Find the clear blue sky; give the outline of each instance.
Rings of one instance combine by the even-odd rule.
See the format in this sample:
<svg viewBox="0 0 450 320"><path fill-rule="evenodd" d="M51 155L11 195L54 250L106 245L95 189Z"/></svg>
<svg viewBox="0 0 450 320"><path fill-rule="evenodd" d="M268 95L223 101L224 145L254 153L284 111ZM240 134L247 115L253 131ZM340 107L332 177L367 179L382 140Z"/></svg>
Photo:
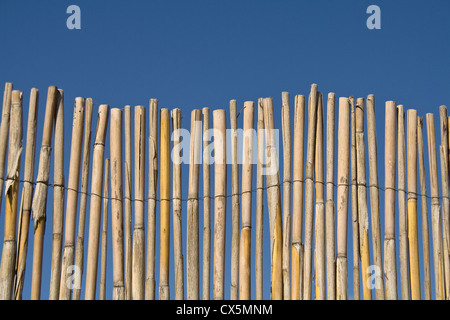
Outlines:
<svg viewBox="0 0 450 320"><path fill-rule="evenodd" d="M267 97L274 97L275 126L281 129L281 91L288 91L291 95L291 117L293 117L293 99L296 94L308 95L311 83L317 83L322 93L335 92L337 97L344 96L365 97L369 94L375 94L378 139L379 183L384 187L384 101L393 100L407 108L416 108L420 117L431 111L435 114L437 141L440 141L438 107L442 104L450 105L450 44L448 40L450 4L447 0L419 1L368 1L364 0L342 1L264 1L260 0L184 1L20 1L0 0L0 83L13 82L14 88L24 91L24 110L28 110L29 94L32 87L40 89L37 144L40 148L47 87L54 84L65 91L65 171L68 178L73 105L75 96L92 97L96 105L105 104L115 107L142 105L148 107L149 98L159 98L159 107L180 108L183 116L182 127L189 129L190 111L195 108L229 109L229 101L236 98L239 110L244 101ZM41 298L47 299L50 276L52 220L51 216L52 192L50 188L49 192ZM66 28L67 8L71 3L81 7L81 30L70 30ZM270 269L267 219L265 228L264 297L270 298ZM366 9L373 3L381 8L381 30L368 30ZM23 298L28 299L30 292L33 238L31 230ZM349 224L349 298L353 297L352 274L351 224ZM107 297L111 299L112 283L111 245L109 249ZM229 297L230 274L228 266L225 281L225 298ZM231 232L231 206L229 201L227 213L227 230ZM231 237L227 237L226 263L229 267ZM171 251L171 297L173 297L173 255ZM229 168L228 193L231 193L231 166ZM188 165L183 165L183 176L187 179ZM35 177L37 173L39 151L36 152ZM183 197L187 198L187 184L183 184ZM2 213L0 234L2 240L4 217ZM93 121L94 132L97 116L95 107ZM380 192L380 200L383 208L384 194ZM425 134L426 164L428 158ZM237 126L243 126L241 116ZM200 218L204 214L200 203ZM156 266L158 280L159 260ZM28 117L24 111L24 124ZM434 299L434 279L432 275L433 293ZM419 225L421 212L419 203ZM105 155L109 157L108 146Z"/></svg>

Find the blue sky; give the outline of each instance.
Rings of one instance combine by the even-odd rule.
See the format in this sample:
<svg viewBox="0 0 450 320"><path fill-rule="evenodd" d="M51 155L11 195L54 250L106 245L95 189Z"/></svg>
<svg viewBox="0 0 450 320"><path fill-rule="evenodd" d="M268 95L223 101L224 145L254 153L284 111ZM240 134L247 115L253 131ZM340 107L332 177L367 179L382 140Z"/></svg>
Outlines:
<svg viewBox="0 0 450 320"><path fill-rule="evenodd" d="M449 104L450 63L449 22L450 2L445 0L423 1L355 1L258 1L254 0L206 1L202 0L180 1L20 1L0 0L0 83L13 82L14 88L24 91L24 110L28 108L30 90L34 87L40 90L37 142L37 149L41 143L47 87L54 84L65 91L65 172L68 179L73 105L76 96L92 97L96 105L108 104L112 107L143 105L148 107L149 98L158 98L160 108L181 108L183 127L189 129L190 113L193 108L229 109L229 101L236 98L239 111L245 101L266 97L274 97L275 126L281 129L281 91L289 91L291 98L291 118L294 110L294 95L299 94L308 95L311 83L317 83L321 93L335 92L337 97L344 96L365 97L369 94L375 94L378 142L379 182L384 186L384 102L390 100L418 110L418 115L424 117L427 112L435 113L436 135L439 142L439 105ZM50 279L52 189L49 194L41 297L47 299ZM366 27L367 7L374 4L381 8L381 30L370 30ZM68 30L66 8L73 3L81 8L81 30ZM264 297L270 298L268 219L265 226ZM30 291L33 235L29 239L29 246L24 298L29 298ZM109 246L107 297L111 298L112 284L112 260ZM228 267L225 282L225 297L229 297L230 273ZM231 198L227 212L227 231L231 231ZM229 266L231 237L227 237L226 265ZM351 267L351 227L349 223L348 245L349 263ZM171 297L173 297L173 255L171 251ZM349 297L353 297L352 272L349 272ZM229 171L228 191L231 195L231 165ZM187 180L188 165L183 165L182 171ZM427 146L425 133L425 160L428 165ZM98 116L94 107L93 130ZM35 177L37 175L38 155L36 151ZM181 192L187 198L187 183ZM384 195L381 191L380 200L383 208ZM242 127L242 117L238 118L238 126ZM421 211L418 204L419 227ZM200 203L200 218L204 214ZM24 111L24 124L28 119ZM433 293L434 298L434 279L432 275ZM104 155L109 157L109 147ZM0 227L0 239L4 228ZM157 279L159 267L157 258Z"/></svg>

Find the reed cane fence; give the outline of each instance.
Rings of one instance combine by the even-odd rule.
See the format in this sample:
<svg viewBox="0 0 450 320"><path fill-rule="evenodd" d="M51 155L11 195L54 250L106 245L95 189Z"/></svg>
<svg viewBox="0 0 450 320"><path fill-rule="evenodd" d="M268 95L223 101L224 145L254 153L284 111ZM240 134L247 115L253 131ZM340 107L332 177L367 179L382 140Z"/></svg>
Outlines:
<svg viewBox="0 0 450 320"><path fill-rule="evenodd" d="M449 162L450 150L449 119L446 106L439 106L440 145L437 149L434 113L425 114L426 142L423 128L424 120L415 109L407 109L393 101L385 101L384 160L377 146L375 95L369 94L367 98L337 97L332 92L324 99L316 84L312 84L307 103L305 95L295 95L293 113L288 92L281 93L281 143L277 140L273 98L245 101L241 109L233 99L227 109L192 109L188 142L184 141L180 109L158 108L158 99L149 99L149 109L141 105L132 107L112 108L106 104L95 104L91 98L76 97L73 111L71 143L65 147L64 92L53 85L48 88L42 132L37 132L39 90L34 88L30 92L27 126L23 125L23 92L13 89L12 83L5 84L0 130L0 204L4 238L0 266L0 299L23 299L24 290L29 290L31 299L107 299L107 288L113 299L155 300L264 299L292 300L403 299L450 300L450 235ZM51 251L51 269L43 269L44 251ZM47 297L42 294L44 272L50 275ZM38 158L36 152L37 135L42 136ZM182 176L183 164L189 165L188 175ZM44 237L51 238L51 248L44 245ZM184 164L182 153L189 153L189 162ZM112 266L105 255L112 249ZM64 168L64 157L69 157L69 167ZM238 128L238 120L242 119L242 128ZM269 284L270 294L263 292ZM31 238L34 247L27 247ZM93 118L97 123L93 132Z"/></svg>

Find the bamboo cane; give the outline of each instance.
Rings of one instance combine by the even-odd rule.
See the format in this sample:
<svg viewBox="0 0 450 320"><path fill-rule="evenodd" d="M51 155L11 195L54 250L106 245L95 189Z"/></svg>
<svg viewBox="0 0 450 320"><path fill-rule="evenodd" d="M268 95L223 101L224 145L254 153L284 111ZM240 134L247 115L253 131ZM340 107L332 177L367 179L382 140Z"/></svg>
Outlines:
<svg viewBox="0 0 450 320"><path fill-rule="evenodd" d="M209 108L202 108L203 128L203 200L204 205L203 228L203 264L202 273L203 271L202 282L203 286L202 291L202 296L203 300L210 300L210 276L211 254L211 205L210 182L210 155L209 150L210 146L209 123Z"/></svg>
<svg viewBox="0 0 450 320"><path fill-rule="evenodd" d="M81 284L81 280L79 277L81 271L77 269L73 269L74 257L76 218L78 199L78 191L80 176L80 166L82 150L82 140L84 123L85 103L85 99L79 97L75 99L75 105L73 119L73 124L69 173L67 197L66 210L66 215L63 252L62 259L60 290L59 300L70 300L72 290ZM71 283L72 271L75 271L74 283Z"/></svg>
<svg viewBox="0 0 450 320"><path fill-rule="evenodd" d="M450 134L447 134L448 138L448 142L447 142L449 157L450 155ZM448 116L447 119L447 125L450 121L450 116ZM449 175L450 173L450 168L449 169ZM450 162L449 161L449 165L450 167Z"/></svg>
<svg viewBox="0 0 450 320"><path fill-rule="evenodd" d="M444 148L444 150L448 150L449 146L449 140L450 136L448 132L448 122L447 109L445 105L441 105L439 108L440 118L441 141L441 143ZM446 151L443 153L446 154Z"/></svg>
<svg viewBox="0 0 450 320"><path fill-rule="evenodd" d="M201 146L200 142L201 136L201 128L200 124L201 118L201 110L193 110L191 113L190 160L189 167L189 184L187 210L187 234L186 239L187 273L187 299L192 300L199 300L199 215L198 193L199 191L199 172L200 154Z"/></svg>
<svg viewBox="0 0 450 320"><path fill-rule="evenodd" d="M447 147L448 145L448 152L450 157L450 134L447 134L448 138L448 142ZM447 119L447 123L450 123L450 116L448 116ZM449 175L450 173L450 166L449 168ZM449 167L450 165L450 160L449 162Z"/></svg>
<svg viewBox="0 0 450 320"><path fill-rule="evenodd" d="M99 107L96 130L94 143L93 154L92 176L91 181L91 191L90 214L88 240L88 247L86 269L85 298L87 300L95 299L98 259L99 243L100 225L102 198L101 200L104 159L106 133L109 113L109 106L104 104ZM107 189L106 184L104 189Z"/></svg>
<svg viewBox="0 0 450 320"><path fill-rule="evenodd" d="M424 262L424 291L426 300L431 300L431 280L430 255L429 236L428 217L427 194L426 182L425 165L424 156L423 133L423 121L422 117L417 117L417 146L418 150L419 170L421 200L422 218L422 242Z"/></svg>
<svg viewBox="0 0 450 320"><path fill-rule="evenodd" d="M5 176L5 163L9 132L10 124L10 117L11 101L13 88L13 84L6 82L5 85L3 100L2 113L2 117L0 129L0 146L4 146L0 150L0 208L2 204L3 194L3 187Z"/></svg>
<svg viewBox="0 0 450 320"><path fill-rule="evenodd" d="M75 264L76 268L80 271L80 282L82 278L84 266L84 248L85 226L86 209L87 203L87 198L89 175L91 140L91 130L92 120L93 102L91 98L87 98L86 103L84 132L83 153L83 157L81 171L80 208L79 213L78 235L76 241ZM74 287L73 294L73 300L80 300L81 287Z"/></svg>
<svg viewBox="0 0 450 320"><path fill-rule="evenodd" d="M326 300L326 286L325 263L325 213L324 186L325 182L324 171L323 119L323 110L322 93L318 91L317 123L316 128L315 161L315 188L316 192L315 213L316 211L315 220L315 273L316 277L315 282L315 300Z"/></svg>
<svg viewBox="0 0 450 320"><path fill-rule="evenodd" d="M338 139L338 179L339 183L337 189L337 199L339 199L337 210L337 248L336 271L336 298L339 300L347 300L348 294L347 269L347 232L348 210L348 193L349 171L349 147L350 135L349 124L350 112L349 99L344 97L339 97L339 116Z"/></svg>
<svg viewBox="0 0 450 320"><path fill-rule="evenodd" d="M136 106L134 112L135 127L134 136L134 149L135 159L134 163L135 167L134 175L135 179L135 206L134 204L135 215L132 254L132 296L134 300L144 300L145 296L145 233L144 228L145 202L145 134L146 130L145 109L143 106Z"/></svg>
<svg viewBox="0 0 450 320"><path fill-rule="evenodd" d="M441 168L441 172L442 194L442 222L443 244L444 266L444 274L446 295L446 299L449 300L449 293L447 288L448 284L447 273L448 264L446 264L446 260L448 255L448 242L447 244L448 238L446 235L448 229L446 228L447 224L447 218L449 214L450 206L448 197L449 191L448 171L447 158L445 153L447 149L442 145L440 146Z"/></svg>
<svg viewBox="0 0 450 320"><path fill-rule="evenodd" d="M10 300L13 292L13 283L15 271L16 255L16 238L17 212L19 188L20 168L20 164L22 149L22 99L23 93L18 90L13 90L11 100L11 116L9 132L8 157L7 179L5 186L5 194L6 198L5 211L4 239L0 269L0 300Z"/></svg>
<svg viewBox="0 0 450 320"><path fill-rule="evenodd" d="M368 155L369 161L369 180L371 213L372 231L373 261L376 268L375 275L375 288L376 300L385 300L385 289L383 277L383 270L382 251L381 238L380 213L378 175L377 164L378 162L377 153L376 123L375 118L375 98L373 94L369 94L367 98L366 108L367 120Z"/></svg>
<svg viewBox="0 0 450 320"><path fill-rule="evenodd" d="M312 244L314 213L314 184L313 180L315 156L317 105L317 84L312 84L308 104L308 129L307 152L305 172L305 232L304 249L303 284L303 299L307 300L311 299L312 292L311 288L312 284L312 279L311 275L312 271Z"/></svg>
<svg viewBox="0 0 450 320"><path fill-rule="evenodd" d="M397 113L395 101L387 101L385 104L385 227L384 250L385 253L384 268L386 288L386 300L397 300L397 273L396 254L395 231L395 198L396 162L396 136L397 132L396 128L397 122Z"/></svg>
<svg viewBox="0 0 450 320"><path fill-rule="evenodd" d="M131 228L132 210L131 204L132 190L131 156L131 106L127 104L124 108L124 143L125 147L124 178L124 208L123 206L124 214L124 254L125 259L124 264L125 290L126 300L130 300L132 297L132 281L133 274L132 257L132 250L133 236Z"/></svg>
<svg viewBox="0 0 450 320"><path fill-rule="evenodd" d="M31 300L40 300L41 282L42 264L43 244L45 228L45 218L49 172L52 136L54 116L59 93L55 86L50 86L48 90L44 122L42 142L40 153L38 172L36 183L36 187L32 203L32 218L34 222L33 264L32 273Z"/></svg>
<svg viewBox="0 0 450 320"><path fill-rule="evenodd" d="M301 299L302 293L302 271L303 263L302 259L303 253L302 230L303 216L303 179L304 169L303 165L304 159L304 133L305 111L305 97L302 95L295 95L294 127L293 160L293 179L292 222L292 300L297 300Z"/></svg>
<svg viewBox="0 0 450 320"><path fill-rule="evenodd" d="M441 171L444 169L447 173L445 179L442 172L441 173L442 192L443 196L442 205L442 226L444 266L444 273L446 297L448 300L450 296L450 255L449 257L450 247L449 243L450 239L450 228L449 224L450 220L449 216L450 214L450 203L448 199L448 194L450 194L443 189L447 187L445 184L447 180L448 185L448 171L449 173L448 164L445 169L441 162ZM440 111L441 144L444 149L444 160L448 163L448 158L445 153L449 146L449 142L447 109L445 105L441 105L439 109ZM443 161L441 156L441 161Z"/></svg>
<svg viewBox="0 0 450 320"><path fill-rule="evenodd" d="M354 98L350 95L349 100L351 111L351 149L350 153L351 161L351 194L352 216L352 234L353 256L353 286L354 300L360 300L360 238L358 210L357 183L357 162L356 139L356 119Z"/></svg>
<svg viewBox="0 0 450 320"><path fill-rule="evenodd" d="M253 162L254 128L254 101L246 101L244 104L244 112L243 129L244 133L243 140L242 177L242 221L241 230L239 266L239 298L242 300L251 300L251 230L252 220L251 216L252 194Z"/></svg>
<svg viewBox="0 0 450 320"><path fill-rule="evenodd" d="M58 300L59 298L60 283L61 277L61 270L63 230L64 212L64 196L65 192L64 183L65 185L64 176L64 94L63 90L59 89L59 100L57 108L55 111L55 130L54 169L54 185L53 208L52 224L53 229L52 254L51 280L50 281L49 300Z"/></svg>
<svg viewBox="0 0 450 320"><path fill-rule="evenodd" d="M271 300L283 300L282 261L282 247L283 243L281 201L279 175L279 170L276 146L275 144L274 127L273 102L272 98L265 98L263 102L264 108L264 117L266 144L266 155L267 163L270 163L270 167L266 169L266 176L267 196L269 216L271 252Z"/></svg>
<svg viewBox="0 0 450 320"><path fill-rule="evenodd" d="M407 215L406 198L406 178L405 174L406 170L405 145L405 130L403 105L397 105L398 117L397 116L398 123L398 183L399 227L400 251L400 268L402 300L409 300L409 291L410 287L409 283L408 244Z"/></svg>
<svg viewBox="0 0 450 320"><path fill-rule="evenodd" d="M160 300L168 300L170 296L169 287L169 263L170 229L170 146L170 110L164 107L160 112L160 154L161 158L160 169L161 174L160 191L160 195L161 199L160 204L160 274L159 297Z"/></svg>
<svg viewBox="0 0 450 320"><path fill-rule="evenodd" d="M434 114L430 113L426 113L427 128L428 150L430 181L431 209L432 227L433 254L436 298L438 300L444 300L445 298L443 263L442 244L441 221L438 178L436 142L434 120Z"/></svg>
<svg viewBox="0 0 450 320"><path fill-rule="evenodd" d="M158 99L150 99L149 106L149 156L148 205L148 226L147 249L146 283L145 296L146 300L155 300L155 246L156 224L156 193L158 169L158 116Z"/></svg>
<svg viewBox="0 0 450 320"><path fill-rule="evenodd" d="M232 222L231 245L231 269L230 300L238 300L239 284L239 223L240 225L239 216L240 211L239 194L239 177L238 154L237 115L237 111L236 100L230 100L230 117L231 139L231 145L232 189Z"/></svg>
<svg viewBox="0 0 450 320"><path fill-rule="evenodd" d="M99 295L100 300L105 300L106 296L106 282L107 252L107 248L108 214L108 208L109 186L109 159L107 158L104 165L104 179L103 202L103 213L102 224L101 247L101 251L100 284L100 297Z"/></svg>
<svg viewBox="0 0 450 320"><path fill-rule="evenodd" d="M412 300L421 300L420 276L419 253L418 237L417 214L417 110L409 109L407 112L407 126L408 164L408 236L410 253L409 257L410 261L411 296Z"/></svg>
<svg viewBox="0 0 450 320"><path fill-rule="evenodd" d="M357 100L355 113L356 127L356 152L357 168L358 200L358 213L360 233L360 247L363 287L363 295L365 300L372 300L372 293L369 276L370 274L370 264L369 231L369 225L367 199L366 178L365 144L364 143L364 110L365 112L364 98L358 98Z"/></svg>
<svg viewBox="0 0 450 320"><path fill-rule="evenodd" d="M263 191L264 179L263 175L264 153L264 122L263 99L259 97L258 102L257 137L257 170L256 185L257 189L256 194L256 231L255 262L255 280L256 300L263 300Z"/></svg>
<svg viewBox="0 0 450 320"><path fill-rule="evenodd" d="M448 153L450 157L450 134L447 134L448 140L447 145L448 149ZM450 121L450 116L448 116L447 119L447 125ZM449 175L450 173L450 166L449 168ZM449 167L450 165L450 160L449 162Z"/></svg>
<svg viewBox="0 0 450 320"><path fill-rule="evenodd" d="M28 246L28 240L30 216L33 188L33 184L35 161L37 113L38 109L38 101L39 93L36 88L31 89L28 116L25 162L24 175L24 182L22 191L23 203L19 214L18 241L17 251L16 272L14 287L14 300L21 300L24 282L26 261Z"/></svg>
<svg viewBox="0 0 450 320"><path fill-rule="evenodd" d="M282 92L282 127L283 149L283 255L282 267L283 269L283 300L291 300L290 254L289 250L291 245L291 187L291 140L290 119L289 92Z"/></svg>
<svg viewBox="0 0 450 320"><path fill-rule="evenodd" d="M6 83L5 87L3 103L2 120L0 131L0 142L2 147L0 151L0 208L2 203L3 193L3 187L5 176L4 169L5 171L5 161L8 142L9 132L11 129L10 116L12 105L13 86L12 83ZM10 299L11 295L9 285L9 270L14 267L15 260L12 266L7 265L11 262L11 256L5 256L5 260L2 260L4 267L0 271L0 288L3 289L0 295L0 299ZM6 228L11 229L12 227L6 225L7 219L9 219L16 216L16 212L17 208L13 208L11 207L13 198L12 193L8 198L8 214L13 217L5 218L5 232L7 231ZM5 255L10 255L12 243L13 242L6 244L8 241L6 237L14 237L11 241L15 239L15 229L13 235L8 229L9 235L5 234L5 249ZM12 192L17 193L16 189L19 188L14 185ZM20 95L20 104L22 99ZM16 93L16 100L17 98L17 91ZM14 209L14 212L10 211ZM17 204L14 205L17 207ZM5 210L6 212L6 205ZM3 258L3 251L2 256Z"/></svg>
<svg viewBox="0 0 450 320"><path fill-rule="evenodd" d="M214 142L214 173L215 177L214 198L214 212L215 216L214 221L214 245L213 278L213 296L215 300L224 300L224 265L225 259L226 203L226 176L227 172L226 163L226 115L225 110L213 110Z"/></svg>
<svg viewBox="0 0 450 320"><path fill-rule="evenodd" d="M117 108L112 108L110 122L110 143L111 189L111 213L113 264L113 300L125 300L126 298L124 279L124 250L123 227L123 196L122 189L123 173L122 146L122 110Z"/></svg>
<svg viewBox="0 0 450 320"><path fill-rule="evenodd" d="M21 222L21 216L18 216L17 229L18 236L17 234L15 238L18 238L15 255L15 261L13 277L12 290L11 288L12 294L11 299L16 300L21 300L21 298L19 299L16 298L16 286L18 267L18 263L19 255L18 257L19 249L20 234L22 227ZM20 202L18 207L18 211L19 215L23 212L24 196L24 191L22 188L22 193L20 198Z"/></svg>
<svg viewBox="0 0 450 320"><path fill-rule="evenodd" d="M329 93L327 101L327 140L326 163L327 167L326 172L326 192L327 196L326 209L326 243L327 265L326 269L327 277L327 300L336 300L336 277L335 254L335 215L334 186L334 173L335 167L334 162L335 146L335 93Z"/></svg>
<svg viewBox="0 0 450 320"><path fill-rule="evenodd" d="M181 113L180 109L176 108L172 110L171 118L172 116L173 138L173 150L172 154L173 172L173 223L174 245L175 284L175 300L184 300L184 267L182 241L182 201L181 203L182 191L181 164L180 149L181 133L180 135L181 125Z"/></svg>

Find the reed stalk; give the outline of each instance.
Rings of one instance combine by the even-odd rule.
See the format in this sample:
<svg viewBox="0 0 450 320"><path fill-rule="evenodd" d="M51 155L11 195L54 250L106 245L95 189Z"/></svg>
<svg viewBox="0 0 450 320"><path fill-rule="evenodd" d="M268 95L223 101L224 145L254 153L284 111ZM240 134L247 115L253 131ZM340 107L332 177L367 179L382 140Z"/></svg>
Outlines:
<svg viewBox="0 0 450 320"><path fill-rule="evenodd" d="M75 105L73 117L73 122L69 173L66 209L66 218L64 232L64 244L63 248L62 261L59 300L70 300L71 296L72 290L81 285L81 277L80 279L81 270L74 268L74 258L76 219L77 213L79 183L80 177L80 166L81 162L83 134L85 111L85 99L78 96L75 100Z"/></svg>
<svg viewBox="0 0 450 320"><path fill-rule="evenodd" d="M263 213L263 196L264 192L263 188L264 184L264 179L263 175L265 162L264 157L264 119L263 98L258 98L257 133L257 161L256 184L256 211L255 213L256 217L255 262L255 280L256 300L263 300L263 222L264 218Z"/></svg>
<svg viewBox="0 0 450 320"><path fill-rule="evenodd" d="M350 132L349 126L350 120L350 110L349 99L344 97L339 97L339 115L338 138L338 170L337 174L339 183L337 189L337 199L339 199L337 207L337 248L336 271L336 296L337 300L347 300L348 296L347 258L347 234L348 212L348 196L349 174L349 160L350 154L349 150Z"/></svg>
<svg viewBox="0 0 450 320"><path fill-rule="evenodd" d="M385 104L385 227L384 250L385 254L384 269L386 288L386 300L397 300L397 271L396 254L395 231L395 193L396 171L396 149L397 121L397 116L396 103L393 101L387 101Z"/></svg>
<svg viewBox="0 0 450 320"><path fill-rule="evenodd" d="M109 186L109 178L110 162L109 158L106 158L104 166L104 178L103 201L102 224L101 247L101 255L100 278L100 287L99 300L105 300L106 296L106 281L107 259L107 245L108 223L108 208Z"/></svg>
<svg viewBox="0 0 450 320"><path fill-rule="evenodd" d="M124 266L125 288L126 300L130 300L134 296L132 287L133 283L132 276L133 278L133 267L132 263L133 255L132 251L133 247L132 220L132 206L131 202L132 192L132 178L131 163L132 159L131 152L131 105L125 105L123 114L124 122L124 144L125 150L124 161L124 204L123 208L124 218L124 253L125 257Z"/></svg>
<svg viewBox="0 0 450 320"><path fill-rule="evenodd" d="M64 162L64 94L63 90L59 89L59 100L57 108L55 111L55 121L54 166L54 185L53 208L52 225L53 229L52 242L52 259L51 276L49 294L49 300L59 300L61 273L62 248L63 232L65 195Z"/></svg>
<svg viewBox="0 0 450 320"><path fill-rule="evenodd" d="M436 300L445 300L444 276L443 265L444 267L443 258L443 251L441 223L441 212L439 196L439 187L437 163L437 156L434 117L432 113L426 113L427 131L428 152L429 166L430 185L431 207L432 236L433 248L434 273L435 279L435 288Z"/></svg>
<svg viewBox="0 0 450 320"><path fill-rule="evenodd" d="M447 287L448 283L447 276L447 272L448 264L446 264L446 260L448 255L448 242L447 244L448 238L446 237L447 229L447 218L449 214L450 207L449 200L447 196L449 193L448 168L447 163L447 158L445 154L447 149L442 145L440 146L441 168L441 173L442 195L442 222L443 244L444 266L444 274L446 294L446 299L449 300L449 293Z"/></svg>
<svg viewBox="0 0 450 320"><path fill-rule="evenodd" d="M122 146L122 110L118 108L112 108L110 120L110 165L111 171L110 175L111 189L111 216L112 238L113 266L113 300L125 300L126 296L124 280L124 260L123 217L123 169Z"/></svg>
<svg viewBox="0 0 450 320"><path fill-rule="evenodd" d="M353 288L354 300L360 300L360 251L360 232L358 212L358 199L357 192L358 194L357 179L357 162L356 139L356 119L354 98L350 95L349 100L351 111L350 122L351 120L351 149L350 153L351 163L351 194L352 216L352 235L353 257Z"/></svg>
<svg viewBox="0 0 450 320"><path fill-rule="evenodd" d="M312 242L313 232L314 210L314 184L313 180L315 157L316 131L317 117L317 84L312 84L308 104L308 126L307 149L305 172L305 225L303 267L303 294L302 298L305 300L311 300L312 292Z"/></svg>
<svg viewBox="0 0 450 320"><path fill-rule="evenodd" d="M209 150L210 146L210 139L209 128L210 124L209 117L209 108L202 108L203 130L203 206L203 253L202 282L203 286L202 289L202 296L203 300L210 300L210 278L211 256L211 207L210 172L210 154Z"/></svg>
<svg viewBox="0 0 450 320"><path fill-rule="evenodd" d="M273 103L272 98L265 98L263 102L264 106L264 117L266 144L266 155L267 163L271 165L266 170L266 181L270 231L271 255L271 300L283 300L282 262L282 248L283 242L281 201L279 177L279 170L277 152L274 134L275 133L274 126Z"/></svg>
<svg viewBox="0 0 450 320"><path fill-rule="evenodd" d="M102 197L101 199L102 190L105 144L106 135L109 113L109 106L105 104L99 106L97 121L94 144L93 151L93 159L91 183L91 197L89 215L88 248L86 264L85 299L90 300L95 299L97 278L98 257L99 245L100 223L101 213ZM104 189L107 189L107 184ZM108 175L106 173L106 180ZM109 193L106 191L106 195Z"/></svg>
<svg viewBox="0 0 450 320"><path fill-rule="evenodd" d="M424 157L423 127L423 117L417 117L417 144L419 167L420 195L421 200L422 222L422 238L423 256L424 260L423 264L424 268L424 292L426 300L431 300L431 278L430 255L429 235L428 216L427 191L426 184L425 162Z"/></svg>
<svg viewBox="0 0 450 320"><path fill-rule="evenodd" d="M12 296L15 271L16 257L16 241L17 215L19 191L20 166L21 160L21 154L23 149L22 144L22 101L23 93L18 90L13 90L11 98L10 121L8 149L8 158L7 177L5 185L5 195L6 199L5 208L4 239L1 258L0 273L0 300L10 300Z"/></svg>
<svg viewBox="0 0 450 320"><path fill-rule="evenodd" d="M450 254L449 256L450 248L449 242L450 240L450 228L449 224L450 220L450 202L448 196L448 182L449 178L448 157L446 154L449 146L448 138L449 140L447 109L445 105L441 105L439 109L440 113L441 144L440 149L443 148L442 153L444 151L443 158L441 154L441 173L442 195L443 196L442 203L442 229L444 265L444 272L446 299L450 299Z"/></svg>
<svg viewBox="0 0 450 320"><path fill-rule="evenodd" d="M37 117L39 92L35 87L31 89L28 116L25 161L24 176L24 180L22 192L22 203L20 207L18 231L18 240L16 264L16 273L14 283L13 296L15 300L21 300L22 296L25 274L26 260L28 248L28 240L33 188L35 160L36 140Z"/></svg>
<svg viewBox="0 0 450 320"><path fill-rule="evenodd" d="M282 92L282 129L283 151L283 255L282 267L283 269L283 300L291 300L290 254L291 238L291 140L290 119L289 92Z"/></svg>
<svg viewBox="0 0 450 320"><path fill-rule="evenodd" d="M242 220L240 240L239 275L239 298L242 300L251 300L251 233L252 219L251 215L252 199L253 160L254 132L254 101L244 101L243 128L244 134L243 139L242 176L242 204L241 208L242 216Z"/></svg>
<svg viewBox="0 0 450 320"><path fill-rule="evenodd" d="M75 264L77 270L80 270L80 282L82 278L84 266L84 248L85 226L88 186L89 176L91 141L91 128L92 122L93 102L91 98L86 99L85 120L84 131L83 154L81 172L80 207L79 214L78 235L76 241ZM81 287L74 287L73 294L73 300L80 300Z"/></svg>
<svg viewBox="0 0 450 320"><path fill-rule="evenodd" d="M323 108L322 93L318 92L317 122L316 129L315 162L315 188L316 192L315 211L316 212L315 217L315 300L325 300L326 298L325 247L325 199L324 195L325 187L324 164L323 124Z"/></svg>
<svg viewBox="0 0 450 320"><path fill-rule="evenodd" d="M32 203L32 218L34 222L33 264L32 273L31 300L40 300L42 265L43 243L45 230L46 208L50 161L54 116L59 97L58 88L51 85L48 89L45 114L42 141L39 160L38 175L36 181L36 187Z"/></svg>
<svg viewBox="0 0 450 320"><path fill-rule="evenodd" d="M405 131L404 118L405 118L403 105L397 105L398 117L397 116L398 123L398 136L397 134L398 142L398 195L399 217L399 228L400 250L400 259L401 291L403 300L409 300L409 291L410 287L409 282L409 263L408 254L409 250L408 245L407 199L406 188L406 168L405 135Z"/></svg>
<svg viewBox="0 0 450 320"><path fill-rule="evenodd" d="M373 258L375 270L375 290L376 300L385 300L385 289L383 275L383 264L382 253L381 234L380 211L379 194L378 171L377 142L376 133L375 108L375 98L373 94L369 94L367 98L366 106L367 124L368 153L369 165L369 181L371 214L372 232L372 236Z"/></svg>
<svg viewBox="0 0 450 320"><path fill-rule="evenodd" d="M408 160L408 169L407 173L408 177L408 235L410 254L410 270L411 296L412 300L421 300L421 294L420 272L419 257L418 231L417 220L417 110L409 109L407 112L407 130Z"/></svg>
<svg viewBox="0 0 450 320"><path fill-rule="evenodd" d="M144 300L145 296L145 232L144 228L145 212L145 145L146 123L145 108L142 106L136 106L134 112L134 152L135 156L134 163L134 177L135 185L134 190L135 196L134 213L134 228L132 250L132 283L131 287L133 300Z"/></svg>
<svg viewBox="0 0 450 320"><path fill-rule="evenodd" d="M231 245L231 264L230 268L231 272L230 300L237 300L239 291L239 228L240 222L239 183L238 149L237 120L237 109L236 100L230 100L230 118L231 140L231 156L232 178L232 222Z"/></svg>
<svg viewBox="0 0 450 320"><path fill-rule="evenodd" d="M160 112L160 171L161 175L160 190L160 261L160 273L159 296L159 300L169 300L170 295L169 288L169 263L170 241L170 111L166 108L162 108Z"/></svg>
<svg viewBox="0 0 450 320"><path fill-rule="evenodd" d="M150 99L149 106L149 159L148 188L148 219L147 254L146 277L146 283L145 296L146 300L155 300L155 248L156 226L156 194L158 170L158 99Z"/></svg>
<svg viewBox="0 0 450 320"><path fill-rule="evenodd" d="M336 274L335 255L336 257L335 248L335 209L334 190L335 180L334 182L335 162L334 158L335 152L335 93L329 93L327 101L327 133L326 170L326 192L327 196L326 205L326 254L327 264L326 268L327 280L327 300L336 300Z"/></svg>
<svg viewBox="0 0 450 320"><path fill-rule="evenodd" d="M201 146L201 133L202 129L201 124L201 110L193 110L191 113L190 150L189 177L188 201L187 206L187 233L186 237L187 277L187 298L190 300L199 300L199 203L198 199L199 191L199 170Z"/></svg>
<svg viewBox="0 0 450 320"><path fill-rule="evenodd" d="M300 300L303 292L302 286L303 252L302 226L303 222L303 202L304 154L304 146L305 102L305 97L302 95L295 95L294 125L293 159L293 179L292 218L292 291L292 300Z"/></svg>
<svg viewBox="0 0 450 320"><path fill-rule="evenodd" d="M366 182L366 171L364 125L364 115L365 109L364 98L358 98L356 104L355 112L356 128L356 150L357 172L358 211L360 238L360 247L361 263L363 286L363 294L364 300L372 300L372 284L370 283L370 264L369 231L369 225Z"/></svg>
<svg viewBox="0 0 450 320"><path fill-rule="evenodd" d="M226 177L227 173L226 154L226 114L224 109L213 110L214 144L214 174L215 178L214 197L214 247L213 276L213 296L215 300L224 300L224 279L225 247L226 225Z"/></svg>
<svg viewBox="0 0 450 320"><path fill-rule="evenodd" d="M180 148L181 136L180 132L181 128L181 113L180 109L176 108L171 111L173 134L172 132L173 146L172 158L173 176L173 183L172 187L173 197L173 227L174 243L175 287L175 300L184 300L184 265L182 239L182 192L181 159L181 152Z"/></svg>

